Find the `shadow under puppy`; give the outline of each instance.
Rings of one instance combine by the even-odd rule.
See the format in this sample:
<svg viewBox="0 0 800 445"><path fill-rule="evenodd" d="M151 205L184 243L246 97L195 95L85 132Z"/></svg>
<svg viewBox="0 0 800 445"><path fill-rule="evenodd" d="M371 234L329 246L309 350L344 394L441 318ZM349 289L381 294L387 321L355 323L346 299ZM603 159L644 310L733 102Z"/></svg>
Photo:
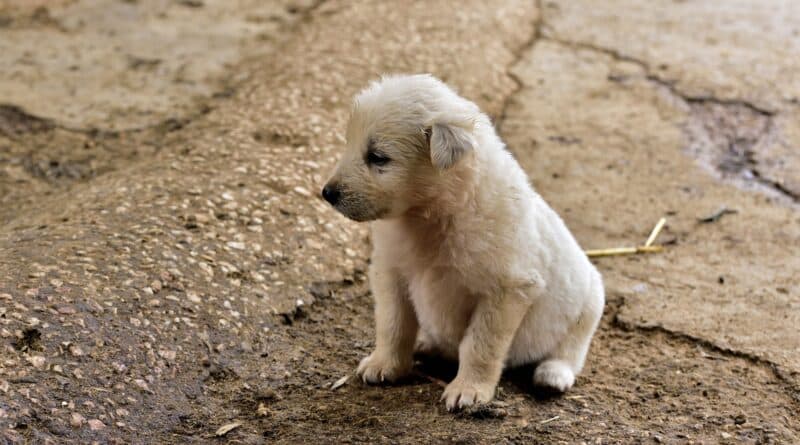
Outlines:
<svg viewBox="0 0 800 445"><path fill-rule="evenodd" d="M533 384L561 391L569 389L580 372L604 306L604 291L601 277L560 218L531 187L524 172L500 140L489 119L479 108L430 75L384 76L357 95L347 129L347 147L333 175L321 193L342 214L356 221L372 221L373 249L369 278L375 301L376 349L359 363L358 373L369 384L398 379L411 371L415 349L434 350L459 362L457 376L446 386L442 398L450 410L492 400L503 367L540 362L533 375Z"/></svg>

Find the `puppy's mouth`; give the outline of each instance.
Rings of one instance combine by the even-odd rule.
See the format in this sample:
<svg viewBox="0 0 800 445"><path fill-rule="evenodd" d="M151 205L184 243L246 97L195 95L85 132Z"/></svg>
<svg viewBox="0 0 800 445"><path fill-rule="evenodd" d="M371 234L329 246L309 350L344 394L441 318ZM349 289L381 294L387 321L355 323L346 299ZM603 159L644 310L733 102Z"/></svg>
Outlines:
<svg viewBox="0 0 800 445"><path fill-rule="evenodd" d="M334 206L337 211L349 219L358 222L366 222L381 219L387 212L382 210L374 211L368 211L364 209L354 208L349 206L345 203L341 203Z"/></svg>
<svg viewBox="0 0 800 445"><path fill-rule="evenodd" d="M333 206L339 213L352 220L358 222L366 222L380 219L389 213L387 209L377 208L367 205L362 201L356 197L351 195L352 196L345 196Z"/></svg>

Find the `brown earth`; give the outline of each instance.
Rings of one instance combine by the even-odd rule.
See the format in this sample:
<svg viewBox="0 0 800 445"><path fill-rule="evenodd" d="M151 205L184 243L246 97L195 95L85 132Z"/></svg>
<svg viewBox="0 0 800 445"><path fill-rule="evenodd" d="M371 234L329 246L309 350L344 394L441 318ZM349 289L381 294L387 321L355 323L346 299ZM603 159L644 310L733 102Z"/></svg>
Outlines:
<svg viewBox="0 0 800 445"><path fill-rule="evenodd" d="M454 2L226 1L0 0L0 137L0 436L8 443L671 443L800 443L800 103L800 6L794 2L634 1ZM382 72L433 72L485 108L543 196L560 212L585 248L640 244L658 218L667 216L663 253L598 259L609 301L586 368L572 392L557 398L530 389L531 368L508 371L494 405L455 415L444 412L438 398L455 365L422 356L412 379L387 388L366 387L351 375L372 344L371 302L364 274L369 242L366 228L342 219L315 197L341 145L350 96ZM733 212L701 223L723 207ZM238 426L218 437L220 426Z"/></svg>

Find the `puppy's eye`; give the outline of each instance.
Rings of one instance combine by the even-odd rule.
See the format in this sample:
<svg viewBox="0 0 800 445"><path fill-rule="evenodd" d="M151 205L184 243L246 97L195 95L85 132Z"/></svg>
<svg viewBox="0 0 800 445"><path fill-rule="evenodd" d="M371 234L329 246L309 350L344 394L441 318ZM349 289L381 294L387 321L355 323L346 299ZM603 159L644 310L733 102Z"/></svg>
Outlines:
<svg viewBox="0 0 800 445"><path fill-rule="evenodd" d="M367 154L367 163L371 165L378 166L383 166L390 162L390 158L380 153L373 151L369 151Z"/></svg>

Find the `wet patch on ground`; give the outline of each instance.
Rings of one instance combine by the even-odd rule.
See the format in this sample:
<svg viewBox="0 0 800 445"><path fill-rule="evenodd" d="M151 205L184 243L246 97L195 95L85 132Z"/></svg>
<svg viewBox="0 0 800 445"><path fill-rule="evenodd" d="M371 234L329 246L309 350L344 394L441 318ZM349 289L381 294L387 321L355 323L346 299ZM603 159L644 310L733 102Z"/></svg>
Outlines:
<svg viewBox="0 0 800 445"><path fill-rule="evenodd" d="M708 101L692 101L689 120L686 126L689 143L687 152L698 160L702 166L718 178L744 188L756 189L786 202L796 204L800 204L800 172L787 172L783 176L780 172L785 163L791 162L791 158L776 156L772 153L776 146L785 146L790 143L783 140L772 115L741 104L726 104Z"/></svg>

